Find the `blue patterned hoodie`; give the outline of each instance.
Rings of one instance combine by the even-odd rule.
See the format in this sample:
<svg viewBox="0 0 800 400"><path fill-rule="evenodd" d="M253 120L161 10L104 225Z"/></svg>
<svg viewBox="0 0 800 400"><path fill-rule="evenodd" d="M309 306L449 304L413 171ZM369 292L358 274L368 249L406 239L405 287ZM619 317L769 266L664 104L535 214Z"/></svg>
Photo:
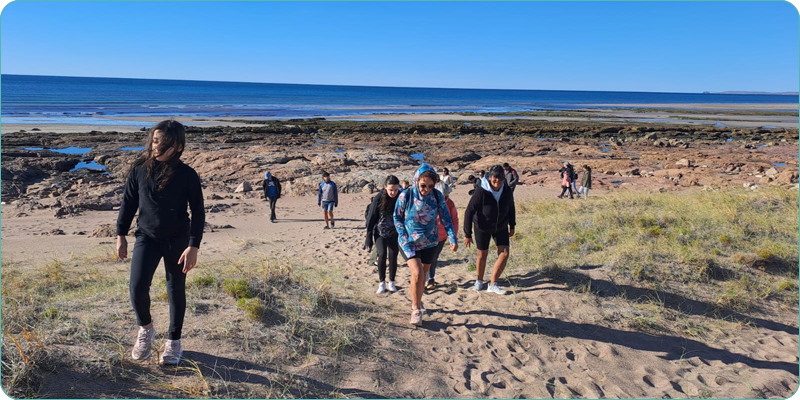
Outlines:
<svg viewBox="0 0 800 400"><path fill-rule="evenodd" d="M399 194L394 213L395 227L399 234L398 243L408 258L412 258L418 250L423 250L437 246L439 242L437 216L440 216L441 222L447 233L450 244L456 244L457 240L451 217L444 196L439 190L433 189L432 193L424 197L420 194L418 186L416 184ZM414 178L415 184L419 180L419 176L426 171L431 171L435 173L434 169L424 162L416 172ZM434 196L438 196L438 208L437 200Z"/></svg>

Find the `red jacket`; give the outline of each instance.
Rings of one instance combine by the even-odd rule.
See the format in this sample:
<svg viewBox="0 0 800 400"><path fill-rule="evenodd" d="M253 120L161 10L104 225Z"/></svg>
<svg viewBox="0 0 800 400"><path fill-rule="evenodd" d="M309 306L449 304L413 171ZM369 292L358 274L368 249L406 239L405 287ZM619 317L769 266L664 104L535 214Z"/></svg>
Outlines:
<svg viewBox="0 0 800 400"><path fill-rule="evenodd" d="M457 237L459 223L458 218L456 207L453 201L449 198L446 199L446 204L450 213L451 218L453 223L453 226ZM438 231L439 241L447 240L448 237L444 227L441 222L437 215Z"/></svg>

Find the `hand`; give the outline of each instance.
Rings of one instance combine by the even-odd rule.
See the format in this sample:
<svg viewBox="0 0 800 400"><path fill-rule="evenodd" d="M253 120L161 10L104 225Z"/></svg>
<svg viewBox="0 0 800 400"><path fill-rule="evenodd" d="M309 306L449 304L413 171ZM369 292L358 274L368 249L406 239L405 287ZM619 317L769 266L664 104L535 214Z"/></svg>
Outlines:
<svg viewBox="0 0 800 400"><path fill-rule="evenodd" d="M470 248L470 247L473 242L471 238L465 238L464 243L466 247L466 248Z"/></svg>
<svg viewBox="0 0 800 400"><path fill-rule="evenodd" d="M456 243L452 243L450 247L453 252L456 252L458 248L458 244Z"/></svg>
<svg viewBox="0 0 800 400"><path fill-rule="evenodd" d="M372 249L372 248L370 245L369 247L365 246L364 249L365 249L367 253L371 253Z"/></svg>
<svg viewBox="0 0 800 400"><path fill-rule="evenodd" d="M514 228L513 230L512 228L509 232L509 237L513 237L515 232Z"/></svg>
<svg viewBox="0 0 800 400"><path fill-rule="evenodd" d="M127 258L127 241L125 236L117 236L116 250L117 254L118 257L123 260Z"/></svg>
<svg viewBox="0 0 800 400"><path fill-rule="evenodd" d="M185 265L182 271L185 275L186 274L195 267L197 261L197 257L198 247L188 247L182 254L177 263Z"/></svg>

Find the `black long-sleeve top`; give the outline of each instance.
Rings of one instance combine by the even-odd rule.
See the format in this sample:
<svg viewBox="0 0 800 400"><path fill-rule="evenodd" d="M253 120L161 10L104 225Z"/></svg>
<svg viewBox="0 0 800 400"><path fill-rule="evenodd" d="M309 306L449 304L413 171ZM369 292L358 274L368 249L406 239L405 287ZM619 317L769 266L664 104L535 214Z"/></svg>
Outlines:
<svg viewBox="0 0 800 400"><path fill-rule="evenodd" d="M139 210L138 231L156 239L189 235L189 246L199 248L202 238L205 220L202 190L199 177L195 171L187 165L180 162L175 167L175 172L167 185L161 191L157 191L154 177L148 177L146 166L136 166L129 176L125 186L117 222L116 235L127 235L135 213ZM160 163L156 160L152 168L157 169ZM191 212L191 221L187 212L187 202Z"/></svg>
<svg viewBox="0 0 800 400"><path fill-rule="evenodd" d="M489 191L481 187L475 190L465 210L463 227L464 227L465 238L472 238L473 222L476 228L486 232L494 233L499 229L505 229L506 226L513 230L516 224L516 215L513 192L505 182L504 187L498 203Z"/></svg>

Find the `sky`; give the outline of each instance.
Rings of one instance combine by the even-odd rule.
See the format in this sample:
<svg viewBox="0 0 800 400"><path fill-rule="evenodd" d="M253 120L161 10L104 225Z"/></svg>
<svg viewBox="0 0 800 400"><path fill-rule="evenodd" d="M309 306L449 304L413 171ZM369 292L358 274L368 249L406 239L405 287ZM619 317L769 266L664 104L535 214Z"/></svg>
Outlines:
<svg viewBox="0 0 800 400"><path fill-rule="evenodd" d="M596 90L666 92L739 91L796 92L800 83L800 17L795 6L786 2L273 2L80 2L16 1L7 5L0 16L0 73L9 74L143 78L348 85L557 90Z"/></svg>

